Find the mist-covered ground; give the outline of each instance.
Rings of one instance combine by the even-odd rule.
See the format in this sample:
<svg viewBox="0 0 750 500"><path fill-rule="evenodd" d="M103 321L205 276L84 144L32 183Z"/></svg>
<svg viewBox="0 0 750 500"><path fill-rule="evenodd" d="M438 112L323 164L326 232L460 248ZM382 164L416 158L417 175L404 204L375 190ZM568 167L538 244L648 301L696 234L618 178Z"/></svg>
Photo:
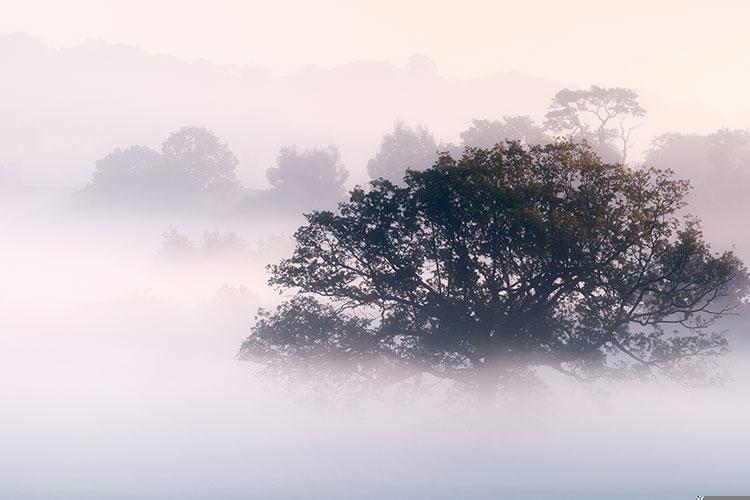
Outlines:
<svg viewBox="0 0 750 500"><path fill-rule="evenodd" d="M60 203L61 198L47 194L2 202L0 244L0 497L12 499L87 499L394 498L584 498L635 498L680 499L702 494L744 494L750 487L745 471L750 439L747 424L750 372L742 340L734 354L723 360L734 377L725 387L693 390L664 381L583 387L568 379L545 375L550 388L544 398L501 403L501 417L490 424L477 418L470 405L449 402L440 384L418 397L394 392L362 402L355 408L333 411L261 378L256 368L233 359L259 305L273 306L280 298L265 283L265 266L290 252L290 237L299 220L291 220L157 216L146 218L83 213ZM197 250L182 256L164 247L164 233L172 228L191 238ZM201 250L201 236L204 231L234 232L241 244Z"/></svg>

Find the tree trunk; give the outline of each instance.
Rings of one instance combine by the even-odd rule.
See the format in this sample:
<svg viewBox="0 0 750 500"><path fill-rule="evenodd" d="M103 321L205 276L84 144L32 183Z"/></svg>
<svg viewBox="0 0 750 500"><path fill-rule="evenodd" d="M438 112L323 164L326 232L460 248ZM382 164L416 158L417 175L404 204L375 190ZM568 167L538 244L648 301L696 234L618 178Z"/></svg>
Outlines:
<svg viewBox="0 0 750 500"><path fill-rule="evenodd" d="M478 372L477 409L480 415L484 419L488 419L494 416L496 405L497 390L499 378L499 372L496 367L485 364L479 368Z"/></svg>

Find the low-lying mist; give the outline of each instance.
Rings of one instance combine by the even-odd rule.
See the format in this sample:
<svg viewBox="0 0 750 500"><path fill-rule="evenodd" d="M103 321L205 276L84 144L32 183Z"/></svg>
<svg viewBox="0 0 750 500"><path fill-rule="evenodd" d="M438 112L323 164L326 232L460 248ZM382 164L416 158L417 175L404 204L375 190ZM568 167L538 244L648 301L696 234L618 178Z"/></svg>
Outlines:
<svg viewBox="0 0 750 500"><path fill-rule="evenodd" d="M290 388L282 381L263 378L259 367L234 359L243 340L248 336L258 306L273 307L282 299L267 283L266 265L288 256L299 220L201 219L190 217L105 217L41 203L22 209L6 200L0 218L0 397L3 404L0 431L0 498L98 500L102 499L379 498L636 498L680 499L702 494L740 494L748 489L744 457L750 444L746 421L750 383L746 346L736 330L733 354L720 359L732 376L724 386L707 389L686 388L665 380L585 386L560 375L542 374L548 389L532 397L516 396L500 401L496 419L478 417L471 402L455 399L442 383L433 383L416 393L407 387L374 394L344 408L327 403L326 396L307 393L315 386Z"/></svg>

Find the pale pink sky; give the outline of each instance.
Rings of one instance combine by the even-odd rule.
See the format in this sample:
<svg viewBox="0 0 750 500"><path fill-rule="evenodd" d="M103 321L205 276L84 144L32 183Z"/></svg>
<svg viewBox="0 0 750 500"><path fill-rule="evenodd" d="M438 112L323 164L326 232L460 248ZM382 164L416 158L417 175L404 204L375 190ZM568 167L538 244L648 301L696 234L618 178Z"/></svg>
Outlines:
<svg viewBox="0 0 750 500"><path fill-rule="evenodd" d="M252 0L117 0L0 0L0 32L25 31L56 47L74 45L90 37L136 45L150 52L170 54L189 60L204 58L215 62L264 65L279 73L307 64L330 66L360 59L382 60L403 64L411 53L423 53L435 59L443 74L465 78L510 69L581 85L592 83L625 85L653 90L668 99L694 101L728 117L750 110L750 60L747 56L750 32L746 27L750 14L750 1L725 1L699 2L663 0L599 1L587 0L550 1L422 0L320 1L276 0L264 2Z"/></svg>

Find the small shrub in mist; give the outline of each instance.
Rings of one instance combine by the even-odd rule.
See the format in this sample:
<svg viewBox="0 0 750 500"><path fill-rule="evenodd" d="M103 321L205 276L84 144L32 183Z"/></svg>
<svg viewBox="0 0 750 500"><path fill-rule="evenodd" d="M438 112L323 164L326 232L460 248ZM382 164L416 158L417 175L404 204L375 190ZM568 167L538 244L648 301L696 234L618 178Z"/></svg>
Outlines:
<svg viewBox="0 0 750 500"><path fill-rule="evenodd" d="M368 190L356 187L336 211L313 211L295 234L296 247L292 255L271 268L270 283L296 294L274 311L262 311L238 357L267 366L271 372L306 379L348 381L359 387L387 386L412 377L446 379L473 393L484 407L492 407L500 391L529 386L543 370L552 370L585 383L604 378L665 376L689 384L711 382L711 368L703 362L729 350L724 332L715 330L715 321L730 313L746 292L747 274L741 261L731 251L715 253L703 239L698 219L680 217L690 185L655 167L636 170L601 160L586 144L566 141L528 147L513 141L487 149L472 148L459 161L444 155L427 171L408 171L400 187L387 180L373 181Z"/></svg>
<svg viewBox="0 0 750 500"><path fill-rule="evenodd" d="M206 255L219 254L242 253L249 253L249 242L239 237L234 231L228 231L224 233L217 230L211 231L204 231L200 246L200 251Z"/></svg>
<svg viewBox="0 0 750 500"><path fill-rule="evenodd" d="M179 232L176 228L172 227L169 230L162 234L162 245L159 251L159 255L166 258L171 257L182 257L195 255L196 251L197 251L193 242L188 236Z"/></svg>
<svg viewBox="0 0 750 500"><path fill-rule="evenodd" d="M222 232L217 230L205 231L199 241L195 242L172 226L168 231L164 232L162 236L162 245L159 251L159 255L164 258L181 257L198 257L225 256L233 254L250 254L250 247L247 241L241 238L233 231Z"/></svg>

